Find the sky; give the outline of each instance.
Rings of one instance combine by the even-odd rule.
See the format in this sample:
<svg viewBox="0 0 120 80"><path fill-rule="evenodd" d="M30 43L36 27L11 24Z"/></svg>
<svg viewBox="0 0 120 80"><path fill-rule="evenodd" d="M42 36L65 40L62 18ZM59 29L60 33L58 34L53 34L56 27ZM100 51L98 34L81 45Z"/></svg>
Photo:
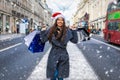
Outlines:
<svg viewBox="0 0 120 80"><path fill-rule="evenodd" d="M70 20L71 18L75 13L77 9L77 4L81 1L79 0L46 0L48 7L52 9L54 13L55 12L60 12L64 15L66 20Z"/></svg>

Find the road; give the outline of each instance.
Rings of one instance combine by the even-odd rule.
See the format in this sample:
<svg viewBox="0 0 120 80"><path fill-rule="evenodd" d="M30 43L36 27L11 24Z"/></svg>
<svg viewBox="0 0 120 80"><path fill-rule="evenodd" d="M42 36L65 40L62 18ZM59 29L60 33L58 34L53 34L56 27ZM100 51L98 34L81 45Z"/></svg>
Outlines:
<svg viewBox="0 0 120 80"><path fill-rule="evenodd" d="M87 41L82 41L77 44L77 46L69 43L68 48L70 55L70 60L71 64L70 70L71 68L70 76L67 80L75 79L76 80L119 80L120 78L120 50L119 46L110 45L103 42L105 41L100 38L94 37ZM34 54L28 51L26 46L24 43L23 37L20 38L18 38L6 41L0 42L0 80L32 80L32 77L34 77L34 80L38 80L42 80L42 78L40 79L40 75L44 75L45 78L45 76L46 75L42 74L43 71L41 70L45 70L44 64L45 66L46 64L47 63L43 60L46 60L48 54L47 53L50 47L51 46L47 44L47 45L44 52ZM42 66L40 71L38 68L35 67L40 67L40 65ZM39 72L36 74L37 70ZM43 79L45 80L47 79Z"/></svg>
<svg viewBox="0 0 120 80"><path fill-rule="evenodd" d="M49 47L49 44L46 48L45 52L43 53L38 53L34 54L30 52L29 53L25 44L23 44L24 42L23 38L18 38L16 39L15 39L7 41L3 42L5 41L2 42L0 48L1 48L0 53L0 80L26 80L30 74L31 74L35 67L40 61L45 54L45 53ZM17 46L12 46L15 45Z"/></svg>
<svg viewBox="0 0 120 80"><path fill-rule="evenodd" d="M90 41L80 42L78 45L79 49L81 50L83 54L86 58L87 60L90 64L98 76L99 76L100 80L120 80L120 65L119 67L120 63L120 48L119 46L111 45L107 43L105 43L105 42L102 38L94 37L94 40L93 37Z"/></svg>

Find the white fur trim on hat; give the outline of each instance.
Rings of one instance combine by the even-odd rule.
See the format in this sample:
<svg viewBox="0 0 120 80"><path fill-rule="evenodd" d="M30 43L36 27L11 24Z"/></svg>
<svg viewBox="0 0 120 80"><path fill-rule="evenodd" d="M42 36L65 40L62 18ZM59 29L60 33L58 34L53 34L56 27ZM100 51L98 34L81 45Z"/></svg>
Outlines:
<svg viewBox="0 0 120 80"><path fill-rule="evenodd" d="M63 17L61 18L66 18L61 14L57 15L54 19L55 20L58 18Z"/></svg>
<svg viewBox="0 0 120 80"><path fill-rule="evenodd" d="M60 17L64 19L66 18L61 14L60 14L58 15L57 16L53 18L53 25L55 23L56 19L60 18Z"/></svg>
<svg viewBox="0 0 120 80"><path fill-rule="evenodd" d="M52 18L53 22L54 24L56 20L56 19L60 17L61 17L65 19L64 15L63 15L59 12L57 12L53 14L51 18Z"/></svg>

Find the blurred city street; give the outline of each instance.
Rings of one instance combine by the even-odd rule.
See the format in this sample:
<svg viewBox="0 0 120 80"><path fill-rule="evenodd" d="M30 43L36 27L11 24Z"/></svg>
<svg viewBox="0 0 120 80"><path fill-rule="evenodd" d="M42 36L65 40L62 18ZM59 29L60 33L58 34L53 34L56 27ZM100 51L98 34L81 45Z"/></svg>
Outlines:
<svg viewBox="0 0 120 80"><path fill-rule="evenodd" d="M48 41L44 44L43 44L42 40L41 35L44 35L41 32L47 29L51 31L47 36L45 34L42 38L47 37L47 39L54 39L54 35L57 42L55 48L57 52L58 46L60 51L55 53L59 53L64 50L64 45L68 52L69 56L70 68L69 77L63 79L66 80L120 80L120 0L0 0L0 80L52 80L46 77L46 73L48 58L52 46L54 47L54 40L51 45ZM44 51L35 53L30 51L30 49L35 49L37 45L45 45L44 47ZM72 36L68 44L64 44L65 39L63 43L61 42L64 37L66 38ZM32 35L28 37L28 35L36 31L40 32L36 39L36 37ZM75 44L71 42L74 36L77 41L77 36L78 36L78 42ZM77 35L74 34L74 30L76 29ZM52 15L58 13L56 17ZM62 60L63 56L61 53L62 57L58 57ZM63 36L69 33L67 37ZM62 44L63 47L60 46L59 43ZM42 49L41 46L37 48ZM59 22L59 17L61 19ZM25 44L28 42L30 44ZM53 28L53 33L52 31ZM70 29L70 34L69 32ZM27 40L26 38L27 35ZM37 42L38 39L38 44Z"/></svg>
<svg viewBox="0 0 120 80"><path fill-rule="evenodd" d="M12 48L9 48L9 49L4 49L3 51L2 49L0 50L1 53L0 53L1 56L0 58L0 62L2 63L1 67L0 67L1 70L0 70L1 73L0 73L0 80L9 80L10 79L11 80L11 79L14 79L14 80L25 80L25 78L27 78L27 76L26 75L31 74L29 75L27 80L47 80L47 78L46 78L46 65L47 65L47 58L48 58L49 50L50 50L50 47L48 48L48 45L50 45L48 43L46 45L47 46L45 49L46 51L42 53L36 53L36 54L34 54L27 51L27 50L22 40L22 44L18 45L17 46L13 47L13 49ZM90 65L87 61L77 46L77 45L70 43L68 44L68 48L67 47L68 51L70 54L69 54L70 55L70 65L71 67L70 67L70 77L67 79L66 80L71 80L71 79L80 80L81 79L81 80L84 80L84 79L89 79L89 80L98 80L98 78L94 71ZM33 66L34 67L31 73L24 74L23 76L17 77L17 76L15 76L15 74L18 74L18 71L15 70L26 70L26 68L29 68L29 66ZM1 41L3 41L3 42L6 41L5 38L6 38L8 41L9 39L12 40L12 39L15 39L21 36L19 36L20 34L17 35L17 34L16 35L4 35L4 38L3 39L1 38ZM17 55L21 55L22 56L24 55L23 59L20 58L20 62L17 63L14 62L19 61L19 60L16 59L19 59L19 58L16 58L14 55L17 54ZM4 63L1 62L4 60L5 63L6 60L10 59L10 61L7 62L10 62L13 61L12 63L11 66L9 65L8 66ZM3 59L1 58L2 56L5 56L5 55L7 52L10 52L11 56L10 55L6 55L6 57L9 56L9 58L8 59ZM30 63L32 61L32 62L35 61L34 64L36 64L36 66L30 65L29 66L25 66L28 65L28 63ZM24 53L23 53L20 51L20 53L18 54L16 52L19 52L19 49L21 49L22 48L22 51L24 51ZM27 61L29 61L29 62L27 62L27 64L26 64L26 58L31 60L27 60ZM10 59L10 57L12 57L13 54L14 57L13 57L13 59ZM12 67L12 69L11 70L9 70L9 67ZM21 59L23 61L25 60L25 62L23 62L21 63ZM28 58L27 57L30 57L31 56L32 59ZM23 63L23 65L19 65ZM13 61L13 60L16 60L16 61ZM24 71L23 73L26 72ZM3 37L3 35L1 37ZM16 49L14 50L14 48ZM11 50L13 51L11 52ZM20 54L21 52L22 54ZM40 58L41 60L39 60ZM6 72L8 72L7 74ZM13 76L15 77L13 78ZM11 36L11 39L10 36ZM15 36L13 37L13 36ZM32 60L34 60L32 61ZM3 65L3 67L2 66ZM23 47L23 48L22 47ZM25 49L24 48L25 48ZM3 57L4 58L4 57ZM37 58L36 57L37 57ZM36 59L35 58L36 58ZM20 64L19 64L20 63ZM26 64L26 65L25 65ZM23 66L24 65L24 66ZM26 71L27 72L27 71ZM22 73L21 73L22 74ZM13 74L14 74L14 75ZM20 74L19 74L20 75Z"/></svg>
<svg viewBox="0 0 120 80"><path fill-rule="evenodd" d="M120 49L118 46L118 48L108 45L98 38L102 38L99 36L96 38L91 38L91 40L85 41L81 41L79 40L78 44L74 44L70 42L68 44L67 50L68 50L70 58L70 76L64 80L69 80L73 79L78 80L119 80L120 77L119 72L119 63L120 57L119 59L120 54L119 53ZM50 80L46 78L46 68L48 55L51 47L49 43L46 44L44 52L38 53L32 53L28 51L27 47L24 43L24 39L23 41L24 35L20 37L16 36L15 35L13 39L2 40L2 45L8 43L7 41L9 41L9 45L4 46L4 48L0 46L0 64L1 62L0 71L0 80ZM14 43L11 42L14 41ZM95 37L97 36L92 36ZM6 37L7 39L7 36Z"/></svg>

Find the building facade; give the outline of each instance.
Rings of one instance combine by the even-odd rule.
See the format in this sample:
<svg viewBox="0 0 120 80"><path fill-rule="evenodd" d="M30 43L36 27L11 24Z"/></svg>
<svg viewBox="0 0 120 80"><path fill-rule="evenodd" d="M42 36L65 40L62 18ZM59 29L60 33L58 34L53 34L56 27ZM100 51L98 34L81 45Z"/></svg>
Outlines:
<svg viewBox="0 0 120 80"><path fill-rule="evenodd" d="M13 33L18 33L19 26L17 26L21 23L22 19L28 22L29 26L28 25L28 29L35 28L35 26L41 26L42 24L45 20L45 17L47 20L51 20L49 18L51 17L48 17L52 15L51 14L47 9L47 14L45 11L46 9L44 5L47 3L44 3L44 0L41 4L41 0L0 0L0 34ZM45 16L45 15L50 15L46 17ZM49 22L51 21L46 21ZM49 24L51 23L46 23Z"/></svg>
<svg viewBox="0 0 120 80"><path fill-rule="evenodd" d="M111 1L114 1L112 0L82 0L81 4L80 2L76 13L74 16L74 23L77 25L79 25L79 23L81 19L86 13L89 14L89 21L88 19L89 23L89 26L93 25L95 27L93 28L99 29L97 28L103 29L105 26L104 22L105 20L106 15L107 11L106 13L108 5Z"/></svg>

